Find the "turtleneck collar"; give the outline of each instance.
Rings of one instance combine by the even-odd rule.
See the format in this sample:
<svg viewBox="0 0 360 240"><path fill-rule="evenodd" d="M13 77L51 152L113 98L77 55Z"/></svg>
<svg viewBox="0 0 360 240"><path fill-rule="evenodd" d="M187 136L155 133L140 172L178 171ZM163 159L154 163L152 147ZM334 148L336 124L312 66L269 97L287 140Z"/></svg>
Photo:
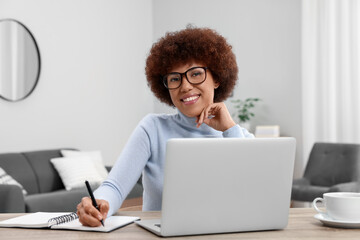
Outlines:
<svg viewBox="0 0 360 240"><path fill-rule="evenodd" d="M177 109L177 113L175 115L175 120L181 125L185 128L186 128L192 131L197 132L204 134L211 135L217 135L223 133L221 132L216 130L205 124L203 124L198 128L195 126L197 125L196 121L196 117L188 117L182 113L182 112Z"/></svg>

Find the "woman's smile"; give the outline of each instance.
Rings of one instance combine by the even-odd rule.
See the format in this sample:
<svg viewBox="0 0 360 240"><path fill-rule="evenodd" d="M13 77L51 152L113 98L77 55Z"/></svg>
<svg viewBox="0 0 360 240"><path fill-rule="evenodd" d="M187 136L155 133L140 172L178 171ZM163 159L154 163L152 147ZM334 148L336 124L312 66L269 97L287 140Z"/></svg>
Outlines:
<svg viewBox="0 0 360 240"><path fill-rule="evenodd" d="M186 105L188 105L195 104L197 102L200 97L200 94L194 94L192 95L187 95L182 98L181 97L181 101Z"/></svg>

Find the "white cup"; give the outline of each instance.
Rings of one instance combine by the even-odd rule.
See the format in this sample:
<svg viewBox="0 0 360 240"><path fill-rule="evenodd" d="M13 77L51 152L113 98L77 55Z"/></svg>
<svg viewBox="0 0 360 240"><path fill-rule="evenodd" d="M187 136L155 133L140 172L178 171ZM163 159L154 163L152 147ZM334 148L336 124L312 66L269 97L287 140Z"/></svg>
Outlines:
<svg viewBox="0 0 360 240"><path fill-rule="evenodd" d="M320 213L326 214L330 217L335 220L346 221L360 221L360 193L350 192L332 192L323 194L323 198L318 198L314 199L312 204L315 210ZM324 211L320 210L317 206L317 202L323 202L324 206L326 210Z"/></svg>

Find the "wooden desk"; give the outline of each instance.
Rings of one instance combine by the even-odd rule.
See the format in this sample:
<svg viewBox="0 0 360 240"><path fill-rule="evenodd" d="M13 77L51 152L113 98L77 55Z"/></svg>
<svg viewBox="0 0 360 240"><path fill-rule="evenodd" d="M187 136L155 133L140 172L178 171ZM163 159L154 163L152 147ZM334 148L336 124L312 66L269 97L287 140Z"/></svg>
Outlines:
<svg viewBox="0 0 360 240"><path fill-rule="evenodd" d="M251 232L193 236L170 238L171 239L259 239L308 239L356 239L358 240L360 236L360 229L351 229L331 228L323 226L320 222L313 218L315 211L309 208L290 208L289 224L286 229L274 231ZM33 229L0 228L0 240L16 239L37 240L45 239L48 240L96 239L162 239L134 224L132 224L116 230L110 233L103 233L57 230ZM138 216L143 219L156 218L160 218L160 212L120 211L118 215ZM22 214L0 214L0 220L4 220L13 217L21 215Z"/></svg>

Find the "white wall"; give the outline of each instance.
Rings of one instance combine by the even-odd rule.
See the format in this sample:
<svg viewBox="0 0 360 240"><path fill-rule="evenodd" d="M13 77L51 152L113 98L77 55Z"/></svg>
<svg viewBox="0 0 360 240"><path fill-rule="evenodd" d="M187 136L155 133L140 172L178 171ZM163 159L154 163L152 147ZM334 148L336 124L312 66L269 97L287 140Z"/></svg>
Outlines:
<svg viewBox="0 0 360 240"><path fill-rule="evenodd" d="M170 112L174 111L153 98L146 84L144 69L145 60L152 43L167 32L182 29L189 23L213 28L226 37L233 46L239 66L239 81L234 92L234 98L259 97L264 101L255 109L256 117L252 125L279 124L283 135L296 137L298 144L295 177L300 176L303 169L301 122L300 42L301 22L301 0L181 0L51 0L0 0L0 18L14 18L24 23L33 33L39 45L42 59L42 66L39 84L30 97L22 101L14 103L0 101L0 152L22 151L62 147L72 147L84 150L101 150L107 164L113 164L138 121L148 112Z"/></svg>
<svg viewBox="0 0 360 240"><path fill-rule="evenodd" d="M294 177L298 177L302 175L303 168L301 120L301 75L301 0L228 0L224 1L212 0L181 0L154 0L153 12L154 24L154 41L169 31L179 30L185 28L187 24L191 23L199 27L208 27L213 28L226 37L234 49L239 68L239 81L234 92L234 98L260 97L263 101L255 110L256 117L252 124L252 131L256 125L280 124L282 135L295 137L297 141L297 150ZM173 112L174 110L155 100L155 112ZM231 110L232 106L228 99L227 104Z"/></svg>
<svg viewBox="0 0 360 240"><path fill-rule="evenodd" d="M101 0L0 0L0 18L14 18L26 25L32 32L37 41L41 56L41 71L39 83L33 93L25 100L13 103L0 100L0 153L68 147L84 150L101 150L106 164L112 164L117 158L133 129L145 114L153 111L150 92L146 84L144 69L146 54L152 43L152 2L147 0L131 1Z"/></svg>

